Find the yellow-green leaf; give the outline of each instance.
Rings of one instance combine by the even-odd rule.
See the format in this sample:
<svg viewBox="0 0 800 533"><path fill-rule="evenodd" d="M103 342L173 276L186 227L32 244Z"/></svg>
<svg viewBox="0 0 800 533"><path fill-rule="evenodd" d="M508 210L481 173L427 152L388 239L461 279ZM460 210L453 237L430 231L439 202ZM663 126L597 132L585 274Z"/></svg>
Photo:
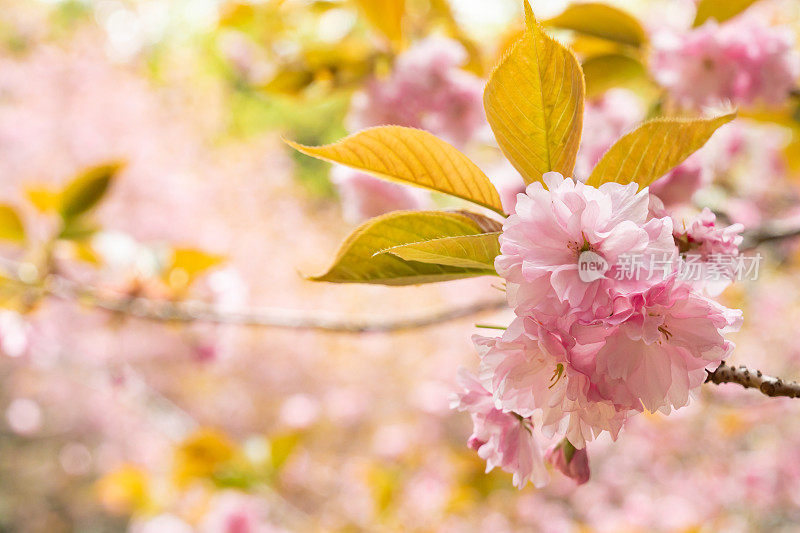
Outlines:
<svg viewBox="0 0 800 533"><path fill-rule="evenodd" d="M342 164L385 179L449 194L475 203L503 214L502 205L497 191L483 172L464 155L452 146L427 131L396 126L383 126L365 130L330 145L318 147L305 146L287 141L290 146L307 155L331 162Z"/></svg>
<svg viewBox="0 0 800 533"><path fill-rule="evenodd" d="M61 192L44 185L35 185L26 189L25 193L27 198L31 203L39 212L44 213L54 212L58 210L61 202Z"/></svg>
<svg viewBox="0 0 800 533"><path fill-rule="evenodd" d="M393 247L383 251L397 256L404 260L466 268L483 269L493 269L495 259L500 252L499 238L500 232L486 234L450 237L443 238Z"/></svg>
<svg viewBox="0 0 800 533"><path fill-rule="evenodd" d="M745 10L758 0L701 0L698 4L696 16L693 25L696 27L701 25L708 20L713 18L719 22L723 22L734 17Z"/></svg>
<svg viewBox="0 0 800 533"><path fill-rule="evenodd" d="M587 181L589 185L597 186L609 182L625 184L636 182L642 188L646 187L683 161L703 146L718 128L734 119L737 113L729 113L718 117L689 119L685 118L661 118L648 121L616 142L600 160Z"/></svg>
<svg viewBox="0 0 800 533"><path fill-rule="evenodd" d="M473 219L460 213L432 211L400 211L377 217L365 223L349 236L342 245L333 265L325 274L310 278L314 280L339 283L364 283L390 285L408 285L435 282L490 274L494 271L490 268L478 269L439 265L405 260L391 254L380 254L381 251L400 245L433 240L446 237L482 234L484 229Z"/></svg>
<svg viewBox="0 0 800 533"><path fill-rule="evenodd" d="M582 65L586 83L586 93L589 98L597 96L614 87L636 88L641 85L647 83L647 71L640 61L632 57L621 54L605 54L586 59Z"/></svg>
<svg viewBox="0 0 800 533"><path fill-rule="evenodd" d="M492 73L484 94L484 101L487 117L501 149L528 184L540 180L544 173L555 170L569 177L574 167L582 130L585 87L580 65L572 52L546 34L536 20L526 0L526 31Z"/></svg>
<svg viewBox="0 0 800 533"><path fill-rule="evenodd" d="M23 224L17 212L12 206L5 204L0 204L0 240L16 242L21 242L25 240L25 232Z"/></svg>
<svg viewBox="0 0 800 533"><path fill-rule="evenodd" d="M90 168L82 173L65 187L61 194L59 213L65 220L79 216L92 209L102 198L107 191L112 180L122 166L118 163L109 163Z"/></svg>
<svg viewBox="0 0 800 533"><path fill-rule="evenodd" d="M219 265L225 261L224 256L209 253L202 250L190 248L178 248L173 250L171 262L169 266L164 270L163 276L173 289L182 289L192 284L198 277L206 272L210 269Z"/></svg>
<svg viewBox="0 0 800 533"><path fill-rule="evenodd" d="M403 37L402 30L402 23L405 10L405 0L354 0L369 23L389 40L393 43L400 43Z"/></svg>
<svg viewBox="0 0 800 533"><path fill-rule="evenodd" d="M638 47L647 42L646 32L636 18L624 11L603 3L583 3L570 5L559 15L543 23L547 25L570 30L624 44Z"/></svg>

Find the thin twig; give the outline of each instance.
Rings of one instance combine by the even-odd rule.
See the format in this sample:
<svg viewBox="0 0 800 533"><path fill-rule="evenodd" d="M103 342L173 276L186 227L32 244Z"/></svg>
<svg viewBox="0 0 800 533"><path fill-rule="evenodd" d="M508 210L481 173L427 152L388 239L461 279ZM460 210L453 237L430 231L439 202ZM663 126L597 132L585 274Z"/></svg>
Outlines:
<svg viewBox="0 0 800 533"><path fill-rule="evenodd" d="M749 231L744 234L744 240L740 248L744 251L749 251L763 244L800 237L800 227L778 227L773 225L771 226L766 226Z"/></svg>
<svg viewBox="0 0 800 533"><path fill-rule="evenodd" d="M708 372L708 377L705 383L713 383L718 385L725 383L735 383L740 385L744 388L752 388L757 389L766 396L773 397L781 397L796 398L800 397L800 383L789 381L766 375L757 370L751 370L743 366L737 367L732 367L723 362L714 372Z"/></svg>
<svg viewBox="0 0 800 533"><path fill-rule="evenodd" d="M504 297L483 300L463 307L447 308L412 317L379 319L373 316L360 319L341 319L339 313L309 313L305 311L273 308L240 310L225 309L206 302L187 300L178 302L137 297L116 293L72 281L60 275L51 275L43 282L39 280L30 282L18 275L18 268L13 268L11 262L5 260L1 262L7 276L22 285L46 295L66 301L76 302L95 309L158 322L173 322L187 323L200 322L248 327L259 327L301 330L317 330L350 334L365 333L388 333L429 327L506 308L507 304Z"/></svg>

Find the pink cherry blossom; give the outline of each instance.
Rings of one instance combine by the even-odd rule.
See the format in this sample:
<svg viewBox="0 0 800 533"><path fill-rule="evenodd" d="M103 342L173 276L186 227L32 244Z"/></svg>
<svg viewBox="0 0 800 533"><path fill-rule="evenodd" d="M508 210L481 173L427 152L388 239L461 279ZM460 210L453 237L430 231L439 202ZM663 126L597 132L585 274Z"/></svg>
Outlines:
<svg viewBox="0 0 800 533"><path fill-rule="evenodd" d="M537 488L546 485L549 479L539 442L534 435L534 429L530 420L513 413L501 411L495 407L491 393L485 390L478 380L462 368L459 374L459 383L464 390L456 396L451 404L452 408L471 413L473 424L473 433L469 440L469 446L477 451L480 457L487 461L487 473L497 466L513 475L513 484L520 489L531 480Z"/></svg>
<svg viewBox="0 0 800 533"><path fill-rule="evenodd" d="M568 303L573 310L581 311L608 304L610 291L621 288L621 282L616 281L616 272L623 266L618 262L622 256L639 255L646 266L650 257L661 259L676 257L677 251L672 236L672 221L667 217L648 220L649 195L647 190L638 191L638 184L605 183L598 189L554 173L546 173L543 179L547 189L539 182L531 184L524 194L518 195L515 213L506 220L500 240L501 252L495 263L498 273L507 280L509 301L519 314L524 314L536 306L541 312L543 300L553 300L559 304ZM604 277L588 282L581 279L578 262L585 251L596 254L609 265Z"/></svg>
<svg viewBox="0 0 800 533"><path fill-rule="evenodd" d="M654 182L650 187L650 192L658 197L667 207L671 207L689 203L697 191L711 182L713 178L710 168L702 156L702 151L695 154L664 176Z"/></svg>
<svg viewBox="0 0 800 533"><path fill-rule="evenodd" d="M794 36L790 28L771 25L756 14L745 14L721 25L712 19L696 29L684 33L668 30L656 33L652 40L653 48L651 67L656 80L670 91L671 95L682 105L695 108L727 101L748 105L760 102L777 106L786 101L800 74L800 59L793 49Z"/></svg>
<svg viewBox="0 0 800 533"><path fill-rule="evenodd" d="M576 481L579 485L588 482L590 477L590 471L588 455L586 448L577 450L568 443L562 442L549 450L546 454L547 461L568 477ZM570 450L568 455L567 450Z"/></svg>
<svg viewBox="0 0 800 533"><path fill-rule="evenodd" d="M680 230L680 225L676 223L675 237L681 247L686 251L697 254L706 259L713 255L720 255L735 256L739 254L739 247L744 239L741 234L744 230L744 225L737 223L729 226L721 227L717 225L716 215L709 208L705 208L685 229Z"/></svg>
<svg viewBox="0 0 800 533"><path fill-rule="evenodd" d="M467 61L467 53L458 42L440 37L430 37L417 43L397 58L392 74L386 79L375 79L368 83L365 89L354 96L351 113L348 119L348 125L353 131L375 126L389 124L426 129L459 146L467 142L477 130L486 124L482 104L483 80L459 68Z"/></svg>
<svg viewBox="0 0 800 533"><path fill-rule="evenodd" d="M622 408L601 397L597 388L589 379L589 374L581 372L573 360L579 361L581 357L579 353L583 348L570 339L547 330L531 317L519 317L512 322L501 338L490 338L477 336L473 339L481 357L481 380L484 386L493 391L495 403L500 408L534 420L547 436L567 437L576 448L583 448L587 442L607 430L615 440L631 411L627 408Z"/></svg>
<svg viewBox="0 0 800 533"><path fill-rule="evenodd" d="M617 297L612 317L604 317L589 325L576 324L571 330L577 342L575 354L583 359L582 370L591 373L601 396L629 409L668 412L688 404L690 393L694 393L705 380L707 368L715 368L733 350L734 344L726 338L726 334L738 330L742 320L742 312L724 307L718 303L693 291L689 284L681 283L673 276L639 295Z"/></svg>

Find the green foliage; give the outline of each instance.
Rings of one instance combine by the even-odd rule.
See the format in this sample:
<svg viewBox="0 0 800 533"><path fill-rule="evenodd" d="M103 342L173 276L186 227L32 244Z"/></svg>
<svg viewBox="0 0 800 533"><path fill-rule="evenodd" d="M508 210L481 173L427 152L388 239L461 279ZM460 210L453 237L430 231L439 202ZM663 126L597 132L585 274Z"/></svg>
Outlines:
<svg viewBox="0 0 800 533"><path fill-rule="evenodd" d="M116 162L99 165L85 171L68 184L61 194L59 212L64 221L68 221L86 213L95 207L105 195L113 179L121 168L121 164Z"/></svg>
<svg viewBox="0 0 800 533"><path fill-rule="evenodd" d="M700 0L697 6L697 11L693 25L696 27L701 25L710 19L714 19L719 22L723 22L734 17L748 8L758 0Z"/></svg>
<svg viewBox="0 0 800 533"><path fill-rule="evenodd" d="M571 30L588 35L639 48L647 42L646 32L636 18L626 12L606 4L598 3L581 3L568 6L560 15L546 21L545 25Z"/></svg>
<svg viewBox="0 0 800 533"><path fill-rule="evenodd" d="M588 58L582 62L582 66L586 81L586 91L587 97L592 98L598 96L612 88L621 87L632 89L637 89L648 85L649 81L646 67L636 58L622 54L605 54Z"/></svg>
<svg viewBox="0 0 800 533"><path fill-rule="evenodd" d="M19 243L25 241L25 230L21 219L16 210L11 206L7 204L0 204L0 240L15 242Z"/></svg>
<svg viewBox="0 0 800 533"><path fill-rule="evenodd" d="M381 216L366 222L348 237L341 247L333 266L324 274L311 278L312 280L340 283L363 283L389 285L411 285L493 274L493 268L469 268L432 264L414 261L407 261L395 255L381 252L398 245L423 242L453 236L478 235L484 233L483 225L476 221L477 215L454 212L424 211L402 211Z"/></svg>
<svg viewBox="0 0 800 533"><path fill-rule="evenodd" d="M500 232L478 235L448 237L393 247L383 251L397 256L404 260L466 268L481 269L494 269L494 260L500 252L499 238Z"/></svg>
<svg viewBox="0 0 800 533"><path fill-rule="evenodd" d="M576 159L582 131L585 85L580 65L572 52L547 35L536 20L526 0L526 30L493 73L486 88L484 101L487 117L499 145L508 159L521 174L526 183L540 181L545 172L557 171L567 176L571 175Z"/></svg>
<svg viewBox="0 0 800 533"><path fill-rule="evenodd" d="M528 184L540 180L545 172L556 171L571 177L581 137L587 81L574 53L546 34L534 17L529 2L525 1L526 26L523 34L492 73L483 96L487 117L502 151ZM366 222L345 240L332 267L324 274L309 279L316 281L407 285L494 274L493 261L500 252L499 241L502 226L492 219L466 212L425 212L394 212ZM418 186L469 201L503 214L498 194L482 171L463 154L429 133L409 128L388 126L368 129L330 145L314 147L288 142L295 150L321 160L346 165L383 179ZM587 182L595 187L610 182L647 186L698 150L719 127L735 118L735 112L711 118L662 118L651 120L618 141L601 159ZM628 46L642 46L647 40L637 20L622 11L599 4L573 5L549 23ZM595 97L611 87L624 86L651 90L645 68L635 57L617 52L596 55L585 61L589 94Z"/></svg>
<svg viewBox="0 0 800 533"><path fill-rule="evenodd" d="M307 155L330 162L342 164L386 180L412 185L451 195L504 214L498 192L483 172L472 162L455 148L426 131L396 126L383 126L366 130L346 138L337 143L319 147L310 147L287 141L290 146Z"/></svg>
<svg viewBox="0 0 800 533"><path fill-rule="evenodd" d="M598 186L604 183L611 182L626 184L634 182L639 184L640 188L644 188L679 164L704 145L717 129L735 118L737 113L729 113L718 117L696 119L680 118L660 118L647 122L615 143L598 163L587 181L589 185Z"/></svg>

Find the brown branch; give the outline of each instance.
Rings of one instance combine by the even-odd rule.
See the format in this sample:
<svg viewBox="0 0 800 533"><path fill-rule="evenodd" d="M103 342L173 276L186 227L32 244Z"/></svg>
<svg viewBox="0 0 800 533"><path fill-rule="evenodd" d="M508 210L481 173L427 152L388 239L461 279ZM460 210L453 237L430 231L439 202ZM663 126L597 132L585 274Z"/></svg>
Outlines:
<svg viewBox="0 0 800 533"><path fill-rule="evenodd" d="M732 367L723 362L714 372L709 372L705 383L713 383L718 385L725 383L734 383L738 384L744 388L752 388L757 389L766 396L773 397L781 397L796 398L800 397L800 383L792 381L786 381L782 379L766 375L757 370L750 370L743 366L737 367Z"/></svg>
<svg viewBox="0 0 800 533"><path fill-rule="evenodd" d="M764 226L748 231L743 234L744 238L743 242L740 248L743 251L749 251L763 244L791 239L800 237L800 228L796 227L778 227L774 225Z"/></svg>
<svg viewBox="0 0 800 533"><path fill-rule="evenodd" d="M220 308L208 302L187 300L179 302L136 297L104 290L57 275L51 274L44 279L30 280L18 274L20 265L2 259L3 271L13 281L39 294L77 303L99 310L157 322L185 323L200 322L248 327L257 327L323 331L354 334L361 333L385 333L424 328L507 308L505 297L484 300L462 307L441 309L414 317L380 319L373 316L356 319L343 319L335 312L326 313L274 308L234 310Z"/></svg>

